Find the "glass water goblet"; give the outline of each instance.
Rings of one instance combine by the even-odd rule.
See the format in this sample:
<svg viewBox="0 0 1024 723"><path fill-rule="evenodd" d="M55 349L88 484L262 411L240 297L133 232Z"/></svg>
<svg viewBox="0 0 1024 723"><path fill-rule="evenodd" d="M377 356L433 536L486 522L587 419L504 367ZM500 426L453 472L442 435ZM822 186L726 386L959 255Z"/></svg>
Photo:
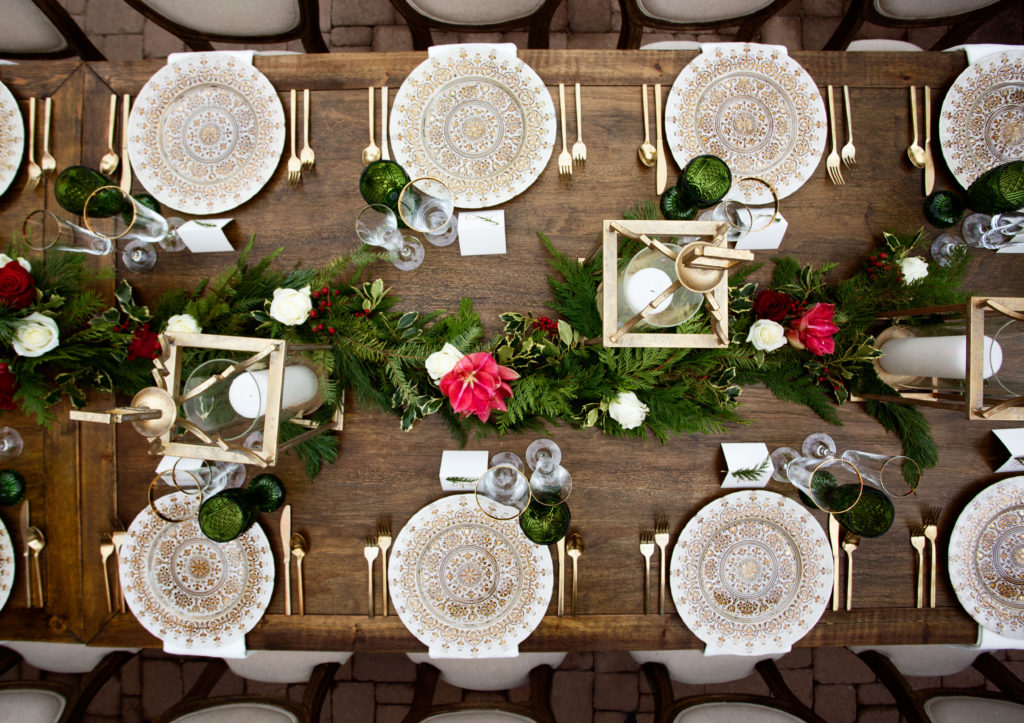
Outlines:
<svg viewBox="0 0 1024 723"><path fill-rule="evenodd" d="M990 227L992 216L981 213L972 213L964 218L961 227L961 234L966 244L971 247L976 248L984 248L983 244L983 236Z"/></svg>
<svg viewBox="0 0 1024 723"><path fill-rule="evenodd" d="M943 233L935 239L931 245L930 250L931 257L941 266L949 266L956 256L967 253L967 245L962 237L949 233Z"/></svg>
<svg viewBox="0 0 1024 723"><path fill-rule="evenodd" d="M817 459L828 459L836 456L837 448L835 441L831 436L825 433L813 433L805 438L801 447L801 452L803 456Z"/></svg>
<svg viewBox="0 0 1024 723"><path fill-rule="evenodd" d="M53 250L94 255L105 255L111 253L114 247L111 238L93 232L58 216L49 210L38 209L28 214L23 223L22 234L30 248L37 251Z"/></svg>
<svg viewBox="0 0 1024 723"><path fill-rule="evenodd" d="M17 430L8 426L0 427L0 462L8 461L16 458L21 455L24 445L23 438Z"/></svg>
<svg viewBox="0 0 1024 723"><path fill-rule="evenodd" d="M422 263L425 253L421 242L413 236L405 235L399 232L397 219L393 211L386 206L377 204L367 206L360 210L356 218L356 233L363 243L385 249L393 265L397 268L404 271L415 269Z"/></svg>
<svg viewBox="0 0 1024 723"><path fill-rule="evenodd" d="M921 478L921 469L914 460L904 455L887 455L870 453L856 450L846 450L840 455L841 459L855 466L865 481L883 490L891 497L905 497L915 492Z"/></svg>
<svg viewBox="0 0 1024 723"><path fill-rule="evenodd" d="M434 246L443 247L452 244L457 238L457 227L454 217L454 203L453 194L446 184L434 178L422 177L411 181L402 190L398 200L398 210L400 218L410 229L423 233L428 241Z"/></svg>
<svg viewBox="0 0 1024 723"><path fill-rule="evenodd" d="M562 456L560 448L553 440L545 438L540 438L530 443L526 450L525 457L526 464L532 469L536 469L538 462L538 456L541 451L546 451L552 462L556 465L560 463Z"/></svg>
<svg viewBox="0 0 1024 723"><path fill-rule="evenodd" d="M800 453L792 447L785 446L776 449L771 453L770 458L773 468L771 479L778 482L785 483L789 482L785 470L787 465L794 460L800 457Z"/></svg>
<svg viewBox="0 0 1024 723"><path fill-rule="evenodd" d="M195 494L195 490L201 492L203 499L210 497L225 489L227 481L227 474L219 473L209 461L179 458L170 469L161 473L160 478L165 484L172 486L187 494Z"/></svg>
<svg viewBox="0 0 1024 723"><path fill-rule="evenodd" d="M547 449L542 448L537 452L536 465L529 481L532 494L535 500L542 504L549 505L555 505L564 502L572 491L572 478L568 471L559 464L555 463Z"/></svg>
<svg viewBox="0 0 1024 723"><path fill-rule="evenodd" d="M742 201L726 198L719 202L711 211L709 215L710 220L727 223L729 227L727 234L727 240L731 242L737 242L748 234L753 225L753 213L749 206Z"/></svg>
<svg viewBox="0 0 1024 723"><path fill-rule="evenodd" d="M121 259L127 269L134 273L143 273L151 271L155 266L157 259L157 253L152 243L138 239L135 239L128 243L122 252Z"/></svg>
<svg viewBox="0 0 1024 723"><path fill-rule="evenodd" d="M554 505L546 505L534 500L527 507L519 519L520 528L528 539L536 544L543 545L553 544L565 537L570 525L571 517L568 505L564 502Z"/></svg>
<svg viewBox="0 0 1024 723"><path fill-rule="evenodd" d="M499 520L512 520L518 518L531 502L531 489L530 484L520 470L509 464L500 464L486 471L478 480L475 487L475 499L480 509L491 518Z"/></svg>
<svg viewBox="0 0 1024 723"><path fill-rule="evenodd" d="M490 467L496 467L500 465L505 465L515 467L518 471L523 472L525 468L523 460L519 456L514 453L506 451L502 451L492 456L490 460Z"/></svg>

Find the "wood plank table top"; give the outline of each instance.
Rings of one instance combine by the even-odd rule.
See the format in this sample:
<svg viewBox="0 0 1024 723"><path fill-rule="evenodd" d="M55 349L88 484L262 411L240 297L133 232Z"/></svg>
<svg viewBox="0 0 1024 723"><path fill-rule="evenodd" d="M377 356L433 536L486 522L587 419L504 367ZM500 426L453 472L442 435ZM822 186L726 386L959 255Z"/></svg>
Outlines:
<svg viewBox="0 0 1024 723"><path fill-rule="evenodd" d="M557 618L554 599L541 625L520 647L525 650L686 648L701 645L668 603L669 615L643 615L643 569L636 534L659 513L667 513L673 538L699 508L721 495L722 441L797 446L810 432L827 431L841 447L895 453L900 444L853 402L838 410L844 426L831 428L805 408L777 401L763 388L747 388L740 411L750 424L734 426L728 434L678 437L665 443L605 438L599 432L550 427L547 432L563 449L563 463L573 475L572 526L587 542L580 564L580 616ZM599 240L602 220L619 218L634 201L654 198L655 173L637 162L636 148L642 139L640 83L663 83L665 92L694 53L642 51L520 51L557 99L558 83L582 82L588 163L569 183L560 181L554 155L537 182L506 204L507 255L461 258L456 247L427 247L423 266L405 274L387 265L374 270L410 310L454 309L468 295L490 331L496 331L501 311L545 313L547 264L537 231L569 255L585 256ZM304 533L311 547L305 562L307 616L285 616L282 585L277 585L267 614L247 638L249 648L376 650L423 650L395 616L366 618L366 567L361 542L385 513L396 531L419 509L441 495L437 474L442 450L458 446L438 419L426 419L410 433L400 432L397 419L349 401L338 461L311 484L291 458L278 467L293 509L293 529ZM21 420L3 420L24 431L28 452L13 465L29 475L33 515L52 542L43 558L48 600L46 611L27 611L17 589L0 617L0 637L77 639L100 645L159 645L131 616L106 614L98 543L114 513L127 525L143 507L156 461L132 429L62 422L46 433ZM858 168L843 170L847 185L832 186L822 162L805 185L781 204L790 226L780 251L806 263L837 262L836 277L850 275L883 230L911 232L924 225L922 175L905 158L910 136L908 85L933 87L935 127L943 95L966 64L962 53L794 53L824 92L825 85L850 86ZM856 557L855 609L826 613L800 646L975 641L976 626L959 606L944 571L944 542L964 504L993 480L999 447L990 432L1009 423L967 422L955 412L925 411L940 449L940 465L926 473L916 498L897 501L897 519L888 535L862 542ZM290 88L311 88L311 142L317 153L316 167L297 188L288 187L284 162L256 197L230 213L229 237L237 248L253 233L259 255L284 247L279 264L318 265L354 247L361 149L367 144L366 85L389 83L393 93L425 53L256 57L286 106ZM28 96L64 93L67 101L55 104L59 167L79 162L95 167L104 151L109 93L137 93L163 60L80 65L35 63L0 68L0 76L23 105ZM153 273L130 275L117 260L117 277L130 279L144 303L173 288L190 287L234 261L235 255L161 254ZM914 609L916 555L907 534L929 506L941 507L938 609ZM1019 296L1024 258L977 251L973 252L966 287L983 294ZM44 203L43 191L24 199L22 173L0 201L0 232L14 232L27 212ZM470 440L469 448L522 453L536 434ZM943 163L936 139L937 189L958 187ZM261 519L277 557L277 513ZM0 510L17 546L17 508ZM773 482L768 488L793 497L793 491ZM769 261L773 253L757 252L757 261ZM754 277L767 280L767 267Z"/></svg>

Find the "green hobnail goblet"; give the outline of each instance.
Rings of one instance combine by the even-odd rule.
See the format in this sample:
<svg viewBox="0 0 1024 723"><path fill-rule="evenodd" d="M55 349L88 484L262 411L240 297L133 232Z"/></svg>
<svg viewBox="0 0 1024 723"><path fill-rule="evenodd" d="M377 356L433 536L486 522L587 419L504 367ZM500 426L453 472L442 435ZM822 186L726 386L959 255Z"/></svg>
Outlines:
<svg viewBox="0 0 1024 723"><path fill-rule="evenodd" d="M384 205L392 210L403 227L399 213L398 201L402 191L411 180L409 176L401 166L391 161L380 160L370 163L363 171L360 177L359 184L360 193L367 203L373 205Z"/></svg>
<svg viewBox="0 0 1024 723"><path fill-rule="evenodd" d="M280 480L273 475L265 474L253 480L248 489L226 489L204 501L199 510L199 526L204 535L217 542L227 542L235 539L247 531L255 522L258 511L271 512L277 509L283 502L285 492Z"/></svg>
<svg viewBox="0 0 1024 723"><path fill-rule="evenodd" d="M534 499L519 517L519 526L527 538L536 544L543 545L550 545L565 537L569 528L571 517L568 505L564 502L552 505L544 504Z"/></svg>
<svg viewBox="0 0 1024 723"><path fill-rule="evenodd" d="M699 208L706 208L717 204L728 192L732 185L732 174L727 164L719 157L706 154L696 156L688 162L679 177L677 185L681 195Z"/></svg>

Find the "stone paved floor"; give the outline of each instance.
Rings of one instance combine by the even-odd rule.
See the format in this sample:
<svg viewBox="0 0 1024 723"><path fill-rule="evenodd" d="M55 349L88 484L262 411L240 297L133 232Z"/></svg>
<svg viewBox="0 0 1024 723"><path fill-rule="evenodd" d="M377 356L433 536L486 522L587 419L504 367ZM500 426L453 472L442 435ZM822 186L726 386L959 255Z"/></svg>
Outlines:
<svg viewBox="0 0 1024 723"><path fill-rule="evenodd" d="M777 662L787 683L796 695L830 723L899 723L900 717L889 694L860 660L843 648L798 648ZM553 707L558 723L626 723L634 713L637 723L651 723L653 703L645 678L627 653L571 653L554 674ZM398 723L411 701L415 667L404 655L357 653L337 674L333 690L322 711L321 723ZM203 668L203 661L170 657L158 651L143 651L98 693L87 713L84 723L132 723L149 720L177 701ZM245 681L227 671L213 692L214 696L248 693L301 699L304 685L270 685ZM730 683L706 686L674 685L677 697L707 693L769 693L758 675ZM911 678L914 687L984 688L985 681L979 673L971 669L943 678ZM996 653L1018 677L1024 678L1024 650ZM459 701L464 693L440 681L435 699L438 703ZM40 671L23 664L4 675L0 680L40 678ZM465 692L465 700L484 701L505 698L505 693ZM526 686L508 692L513 702L527 699ZM69 676L43 675L51 679L65 679Z"/></svg>

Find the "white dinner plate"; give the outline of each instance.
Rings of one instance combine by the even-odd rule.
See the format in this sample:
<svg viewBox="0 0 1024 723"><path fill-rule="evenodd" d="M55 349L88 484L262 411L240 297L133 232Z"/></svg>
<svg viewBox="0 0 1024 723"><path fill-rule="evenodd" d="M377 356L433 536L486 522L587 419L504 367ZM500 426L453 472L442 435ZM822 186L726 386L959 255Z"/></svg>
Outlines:
<svg viewBox="0 0 1024 723"><path fill-rule="evenodd" d="M6 192L17 173L20 166L24 149L25 133L21 115L15 98L4 84L0 83L0 194Z"/></svg>

